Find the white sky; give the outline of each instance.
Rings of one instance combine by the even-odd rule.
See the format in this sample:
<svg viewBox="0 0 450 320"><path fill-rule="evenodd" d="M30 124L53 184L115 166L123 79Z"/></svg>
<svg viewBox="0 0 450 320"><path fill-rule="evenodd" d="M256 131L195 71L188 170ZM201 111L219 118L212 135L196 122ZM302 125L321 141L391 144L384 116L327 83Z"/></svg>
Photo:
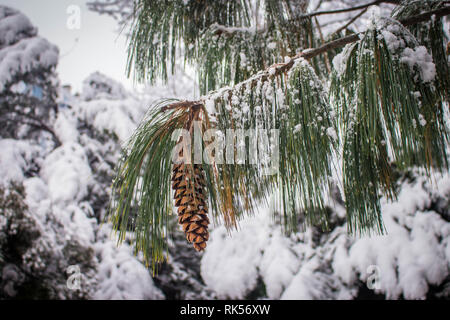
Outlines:
<svg viewBox="0 0 450 320"><path fill-rule="evenodd" d="M60 51L60 58L57 70L62 84L71 84L75 92L81 89L82 81L92 72L99 71L123 83L126 88L131 89L134 83L125 76L127 43L125 35L119 35L119 27L114 19L105 15L100 15L87 9L86 0L1 0L1 4L15 8L24 13L38 29L39 35L45 38L59 47ZM71 29L67 27L67 23L74 14L67 13L68 8L74 5L80 7L80 29Z"/></svg>

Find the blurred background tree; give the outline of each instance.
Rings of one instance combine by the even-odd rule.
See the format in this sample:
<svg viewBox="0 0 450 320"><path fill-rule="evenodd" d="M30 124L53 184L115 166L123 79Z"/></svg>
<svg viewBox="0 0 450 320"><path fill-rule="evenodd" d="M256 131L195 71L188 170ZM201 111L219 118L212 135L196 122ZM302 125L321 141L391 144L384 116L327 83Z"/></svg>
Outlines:
<svg viewBox="0 0 450 320"><path fill-rule="evenodd" d="M152 264L162 260L167 244L168 215L172 207L170 172L179 218L188 241L202 251L208 238L205 228L209 221L195 199L208 196L208 214L231 229L245 213L252 213L258 204L273 198L283 216L282 225L287 232L298 231L300 211L304 213L303 221L329 230L328 206L331 185L335 183L341 191L346 210L348 231L354 233L385 233L379 200L383 197L394 201L398 196L397 173L413 167L423 168L426 175L448 171L448 129L445 122L448 100L448 61L445 51L446 39L442 19L449 14L448 3L441 1L377 1L362 3L350 0L345 8L320 9L327 1L284 0L280 1L135 1L130 18L130 29L128 73L138 82L153 83L158 79L167 80L179 61L194 68L198 80L200 97L192 101L168 100L154 107L130 140L117 167L117 175L113 187L111 221L122 238L128 227L132 203L139 203L133 218L137 247ZM201 130L216 129L279 129L279 137L270 139L268 150L280 149L277 175L266 176L261 163L237 165L205 164L181 170L177 166L171 167L170 152L175 144L170 137L180 126L193 132L194 119L201 121ZM322 25L333 22L333 16L342 13L349 14L334 31L324 33ZM109 2L90 4L95 10L116 15ZM240 136L245 147L245 154L251 155L253 145ZM329 16L328 22L319 22L319 16ZM122 8L131 6L120 2Z"/></svg>

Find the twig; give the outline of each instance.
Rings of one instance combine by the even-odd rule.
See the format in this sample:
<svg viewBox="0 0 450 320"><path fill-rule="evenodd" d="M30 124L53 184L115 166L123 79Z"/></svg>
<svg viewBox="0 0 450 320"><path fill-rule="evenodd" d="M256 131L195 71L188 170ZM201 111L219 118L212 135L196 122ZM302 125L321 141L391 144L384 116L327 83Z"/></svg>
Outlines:
<svg viewBox="0 0 450 320"><path fill-rule="evenodd" d="M191 108L198 107L203 105L203 102L201 101L181 101L162 107L161 110L163 112L167 110L181 108Z"/></svg>
<svg viewBox="0 0 450 320"><path fill-rule="evenodd" d="M327 43L317 48L304 50L293 57L286 63L278 63L271 66L265 70L257 77L253 77L234 86L239 86L245 83L251 83L252 85L258 81L263 81L270 77L274 77L286 72L291 69L295 62L297 60L301 58L305 59L309 59L326 52L329 50L341 47L359 40L360 33L356 33ZM398 21L405 26L408 26L429 20L433 16L436 18L440 18L450 14L450 6L434 10ZM204 103L201 99L197 101L183 101L164 106L161 111L178 108L186 108L200 106ZM268 73L271 69L276 72ZM231 91L231 88L226 90Z"/></svg>

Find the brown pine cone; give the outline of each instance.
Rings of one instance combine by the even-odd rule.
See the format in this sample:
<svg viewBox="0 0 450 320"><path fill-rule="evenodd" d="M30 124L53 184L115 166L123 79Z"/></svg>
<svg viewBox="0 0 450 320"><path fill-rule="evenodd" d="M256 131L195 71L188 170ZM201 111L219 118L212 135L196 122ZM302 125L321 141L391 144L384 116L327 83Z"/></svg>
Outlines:
<svg viewBox="0 0 450 320"><path fill-rule="evenodd" d="M182 163L173 165L172 182L172 188L174 191L175 206L178 207L178 221L186 235L186 240L193 244L194 248L198 251L204 250L206 246L206 242L209 238L209 234L208 230L209 220L207 216L207 209L205 195L205 179L203 169L201 165L186 165Z"/></svg>

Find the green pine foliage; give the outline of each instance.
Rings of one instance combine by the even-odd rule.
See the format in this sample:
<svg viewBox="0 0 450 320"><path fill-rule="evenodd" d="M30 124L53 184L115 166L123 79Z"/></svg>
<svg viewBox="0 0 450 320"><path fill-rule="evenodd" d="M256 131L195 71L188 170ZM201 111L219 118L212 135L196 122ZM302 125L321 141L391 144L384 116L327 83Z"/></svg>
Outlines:
<svg viewBox="0 0 450 320"><path fill-rule="evenodd" d="M444 121L444 107L432 82L425 79L418 65L413 69L401 58L405 50L418 47L419 43L403 26L393 21L384 21L366 32L356 44L348 45L342 56L343 62L341 73L336 72L331 87L340 111L341 116L343 143L343 166L344 188L349 226L352 231L370 231L374 226L383 231L379 201L381 194L391 199L396 197L392 164L401 169L416 166L425 168L428 172L433 168L441 171L448 168L446 149L448 135Z"/></svg>
<svg viewBox="0 0 450 320"><path fill-rule="evenodd" d="M126 239L127 231L131 230L135 231L136 253L142 251L147 262L152 261L155 268L155 263L163 261L164 253L167 249L167 242L169 215L172 209L170 178L172 167L172 151L176 144L177 136L172 137L172 133L178 128L182 127L188 113L178 110L171 110L161 114L159 108L151 109L128 143L117 166L117 176L112 185L111 209L109 218L112 222L116 231L119 232L118 244ZM162 100L156 107L168 102Z"/></svg>
<svg viewBox="0 0 450 320"><path fill-rule="evenodd" d="M143 251L145 258L154 265L163 259L166 249L172 203L170 181L173 149L178 139L177 129L186 128L194 112L200 121L199 132L208 136L200 145L205 152L202 158L208 196L208 213L217 222L222 222L229 228L236 227L241 218L254 213L257 205L273 197L284 217L283 226L287 232L298 230L300 220L328 229L328 197L334 170L341 171L349 233L384 233L380 198L395 199L397 194L396 172L412 167L423 168L429 176L448 169L447 151L449 135L444 116L448 101L448 65L444 50L445 39L440 18L410 26L409 30L396 20L413 16L420 12L437 9L444 4L419 6L416 1L406 1L393 12L393 18L373 20L371 26L343 49L332 47L324 55L305 58L311 50L295 55L304 49L320 46L313 18L304 15L308 1L269 0L253 1L152 1L138 0L130 43L129 68L139 81L153 81L158 78L166 79L179 55L197 70L202 97L196 102L164 101L153 107L124 150L112 189L111 219L121 242L129 229L136 232L136 252ZM226 148L227 129L235 130L234 144L230 150ZM329 66L333 59L334 71L330 75ZM271 168L271 160L276 162L275 168Z"/></svg>

